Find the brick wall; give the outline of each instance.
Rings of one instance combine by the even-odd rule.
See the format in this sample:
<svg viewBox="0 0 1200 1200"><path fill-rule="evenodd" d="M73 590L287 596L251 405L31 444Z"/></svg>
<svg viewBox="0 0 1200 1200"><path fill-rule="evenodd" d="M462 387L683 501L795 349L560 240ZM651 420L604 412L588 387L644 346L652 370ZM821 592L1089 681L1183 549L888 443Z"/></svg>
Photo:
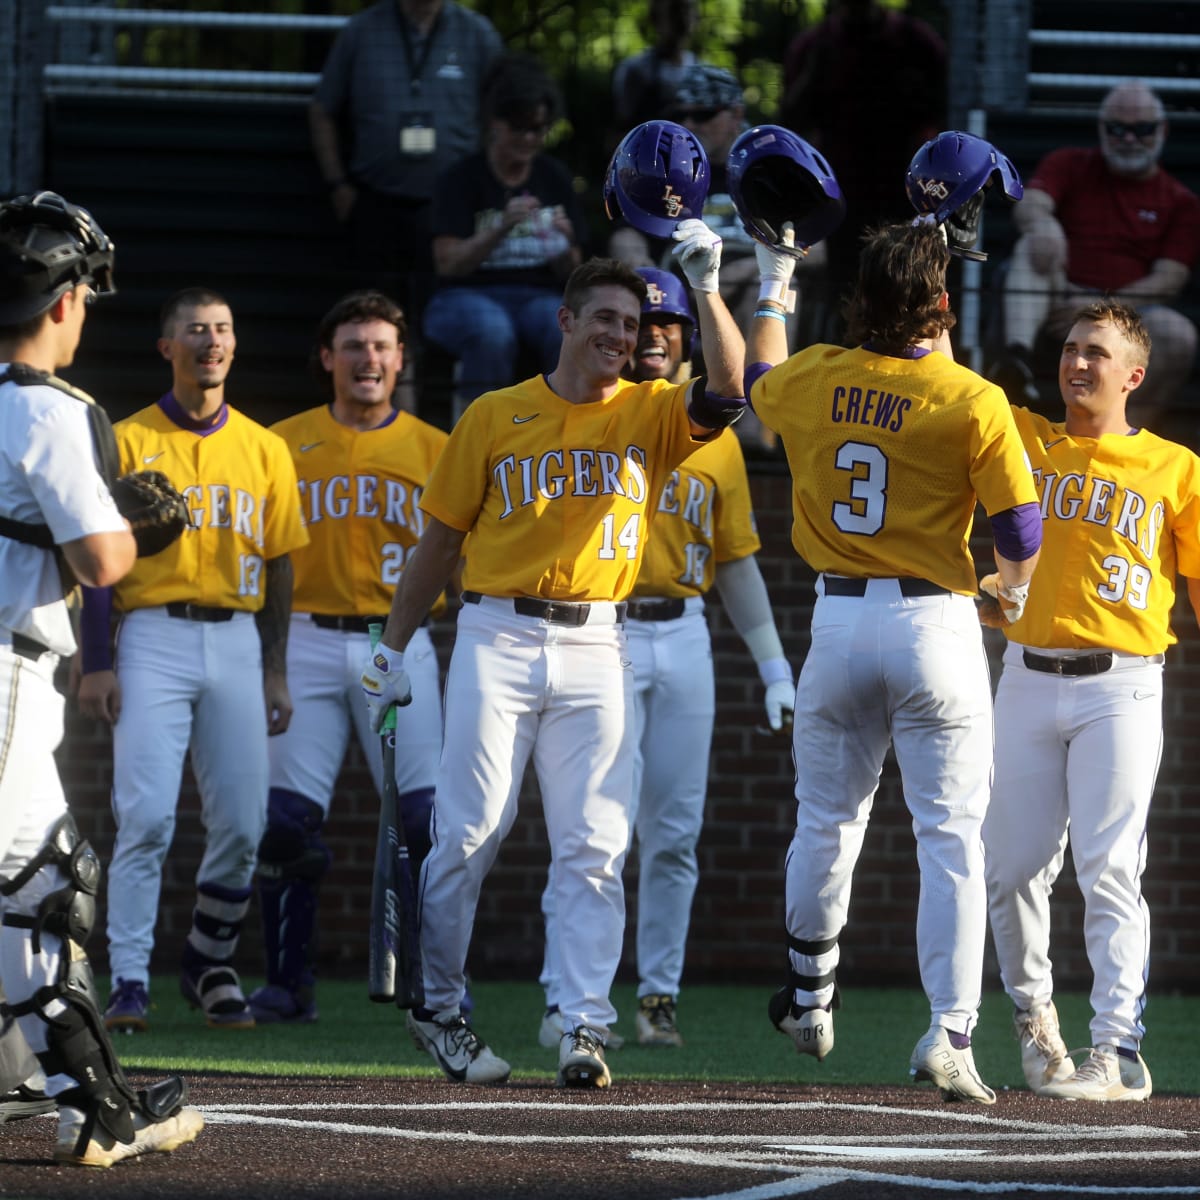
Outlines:
<svg viewBox="0 0 1200 1200"><path fill-rule="evenodd" d="M700 846L701 879L689 941L687 979L694 982L728 980L774 982L782 971L783 862L793 823L789 750L754 732L761 715L759 684L749 657L714 599L711 616L718 681L718 712L706 823ZM1182 642L1171 651L1167 668L1165 751L1150 824L1150 847L1145 889L1153 920L1152 984L1156 988L1195 987L1200 980L1200 835L1195 818L1200 752L1193 717L1200 694L1200 635L1183 600L1174 621ZM917 985L913 932L918 885L913 839L893 763L888 763L856 875L850 922L843 938L843 978L857 982ZM536 979L542 955L539 898L549 856L535 791L527 782L519 818L484 889L470 966L480 978ZM356 747L351 747L327 830L336 859L322 893L320 962L323 973L352 976L365 973L365 937L377 806ZM764 549L760 557L786 650L797 669L806 650L813 575L791 550L788 478L778 474L757 474L751 479ZM107 863L114 831L108 805L111 772L107 736L71 715L60 757L69 798L83 828ZM202 837L199 806L190 773L186 772L176 835L165 876L153 970L172 972L188 925ZM1058 887L1053 957L1061 985L1087 986L1089 975L1081 938L1081 905L1068 868ZM244 972L258 973L259 937L253 922L238 959ZM107 969L102 918L90 947L98 970ZM453 631L439 629L439 648L447 654ZM629 975L633 958L630 939L622 974ZM637 901L629 894L630 929Z"/></svg>

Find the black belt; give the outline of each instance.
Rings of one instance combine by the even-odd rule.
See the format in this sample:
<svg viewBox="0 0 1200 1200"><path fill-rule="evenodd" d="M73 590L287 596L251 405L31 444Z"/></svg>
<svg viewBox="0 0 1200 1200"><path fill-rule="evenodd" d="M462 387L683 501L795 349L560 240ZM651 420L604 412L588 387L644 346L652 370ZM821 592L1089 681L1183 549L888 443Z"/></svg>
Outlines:
<svg viewBox="0 0 1200 1200"><path fill-rule="evenodd" d="M204 606L186 602L173 602L165 605L166 611L170 617L192 621L211 622L222 622L231 620L234 614L243 610L213 606Z"/></svg>
<svg viewBox="0 0 1200 1200"><path fill-rule="evenodd" d="M13 632L11 642L13 653L26 659L36 661L44 654L49 652L49 647L27 636Z"/></svg>
<svg viewBox="0 0 1200 1200"><path fill-rule="evenodd" d="M551 623L575 626L581 626L588 622L592 606L587 603L543 600L529 597L512 598L513 609L517 614L541 619ZM482 598L481 594L473 591L464 591L461 598L464 603L479 604ZM618 601L615 605L617 623L624 621L626 613L626 604Z"/></svg>
<svg viewBox="0 0 1200 1200"><path fill-rule="evenodd" d="M868 580L864 578L852 578L823 575L826 596L855 597L862 597L866 595ZM895 578L902 596L908 598L938 596L948 594L948 589L924 579L907 577Z"/></svg>
<svg viewBox="0 0 1200 1200"><path fill-rule="evenodd" d="M1114 656L1112 652L1101 652L1089 655L1062 657L1039 655L1027 649L1023 651L1024 665L1029 669L1069 677L1090 676L1108 671L1113 665Z"/></svg>
<svg viewBox="0 0 1200 1200"><path fill-rule="evenodd" d="M684 598L662 600L641 600L635 599L628 601L626 614L629 619L643 621L664 621L678 619L685 614L686 602Z"/></svg>
<svg viewBox="0 0 1200 1200"><path fill-rule="evenodd" d="M337 630L342 632L369 633L369 624L385 625L387 621L387 616L340 616L312 613L310 617L311 621L320 628Z"/></svg>

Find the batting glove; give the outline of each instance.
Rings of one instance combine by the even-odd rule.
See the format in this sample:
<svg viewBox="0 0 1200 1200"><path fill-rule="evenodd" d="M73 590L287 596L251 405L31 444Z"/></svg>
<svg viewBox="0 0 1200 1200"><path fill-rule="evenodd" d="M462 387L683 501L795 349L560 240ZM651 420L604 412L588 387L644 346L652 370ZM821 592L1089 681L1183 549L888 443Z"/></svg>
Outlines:
<svg viewBox="0 0 1200 1200"><path fill-rule="evenodd" d="M998 574L993 573L980 580L981 596L976 600L980 622L987 627L1001 629L1018 621L1023 614L1028 597L1030 583L1009 587L1003 584Z"/></svg>
<svg viewBox="0 0 1200 1200"><path fill-rule="evenodd" d="M699 292L716 293L718 289L718 280L721 257L722 239L706 226L703 221L693 218L679 223L673 234L673 239L680 243L673 251L692 289Z"/></svg>
<svg viewBox="0 0 1200 1200"><path fill-rule="evenodd" d="M794 255L785 253L756 241L755 252L760 278L759 301L774 301L792 311L795 304L795 294L790 287L797 260ZM781 242L789 247L794 245L794 231L791 222L785 222Z"/></svg>
<svg viewBox="0 0 1200 1200"><path fill-rule="evenodd" d="M793 721L796 692L795 686L788 680L777 680L767 686L764 700L768 726L773 733L782 733L790 731Z"/></svg>
<svg viewBox="0 0 1200 1200"><path fill-rule="evenodd" d="M403 654L380 642L370 653L362 671L360 681L365 699L372 731L378 733L381 729L387 714L392 706L404 707L412 702L411 682L403 667Z"/></svg>

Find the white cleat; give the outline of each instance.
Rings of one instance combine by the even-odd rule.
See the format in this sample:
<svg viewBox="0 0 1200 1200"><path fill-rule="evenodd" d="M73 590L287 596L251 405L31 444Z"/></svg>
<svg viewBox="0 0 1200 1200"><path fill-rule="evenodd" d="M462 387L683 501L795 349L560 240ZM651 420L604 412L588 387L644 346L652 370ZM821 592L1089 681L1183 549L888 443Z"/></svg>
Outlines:
<svg viewBox="0 0 1200 1200"><path fill-rule="evenodd" d="M559 1070L556 1082L559 1087L604 1088L611 1085L611 1075L604 1059L604 1045L600 1035L586 1026L580 1025L571 1033L563 1034L560 1044Z"/></svg>
<svg viewBox="0 0 1200 1200"><path fill-rule="evenodd" d="M793 991L789 984L772 995L768 1008L770 1019L778 1030L792 1038L798 1053L814 1056L820 1063L834 1047L833 1012L824 1008L802 1008L793 1003Z"/></svg>
<svg viewBox="0 0 1200 1200"><path fill-rule="evenodd" d="M1042 1094L1044 1087L1071 1079L1076 1070L1061 1035L1056 1010L1052 1002L1033 1006L1027 1011L1016 1009L1013 1018L1014 1032L1020 1044L1023 1071L1028 1086L1035 1093Z"/></svg>
<svg viewBox="0 0 1200 1200"><path fill-rule="evenodd" d="M436 1013L431 1020L418 1020L410 1009L406 1022L410 1036L417 1047L428 1052L436 1061L451 1082L479 1084L500 1084L507 1080L511 1072L511 1066L493 1053L471 1028L457 1010Z"/></svg>
<svg viewBox="0 0 1200 1200"><path fill-rule="evenodd" d="M915 1082L929 1081L939 1088L944 1099L950 1101L965 1100L986 1105L995 1104L995 1092L983 1082L976 1069L970 1046L960 1049L952 1045L948 1031L942 1026L932 1026L917 1044L910 1059L910 1074Z"/></svg>
<svg viewBox="0 0 1200 1200"><path fill-rule="evenodd" d="M78 1148L86 1117L83 1111L64 1105L60 1110L57 1142L53 1159L58 1164L105 1168L124 1160L155 1152L170 1152L195 1139L204 1127L204 1120L197 1108L185 1106L164 1121L154 1122L139 1114L133 1116L134 1140L128 1143L121 1142L97 1122L85 1146Z"/></svg>
<svg viewBox="0 0 1200 1200"><path fill-rule="evenodd" d="M1103 1044L1087 1050L1088 1057L1075 1071L1073 1076L1064 1081L1043 1087L1038 1094L1054 1099L1100 1102L1134 1102L1147 1100L1152 1095L1152 1081L1147 1065L1138 1053L1135 1060L1119 1055L1115 1045Z"/></svg>

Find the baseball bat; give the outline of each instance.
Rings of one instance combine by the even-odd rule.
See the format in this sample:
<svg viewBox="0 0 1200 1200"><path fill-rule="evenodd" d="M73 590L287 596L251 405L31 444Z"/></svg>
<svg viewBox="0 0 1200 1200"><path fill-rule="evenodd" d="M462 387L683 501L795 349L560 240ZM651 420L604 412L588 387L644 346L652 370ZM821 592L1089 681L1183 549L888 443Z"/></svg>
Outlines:
<svg viewBox="0 0 1200 1200"><path fill-rule="evenodd" d="M372 884L368 961L368 989L370 1000L377 1002L394 1002L401 1008L419 1007L423 1001L415 884L400 812L395 775L395 735L396 715L394 707L386 715L381 731L382 781L376 852ZM378 642L383 628L374 622L369 628L372 646Z"/></svg>

